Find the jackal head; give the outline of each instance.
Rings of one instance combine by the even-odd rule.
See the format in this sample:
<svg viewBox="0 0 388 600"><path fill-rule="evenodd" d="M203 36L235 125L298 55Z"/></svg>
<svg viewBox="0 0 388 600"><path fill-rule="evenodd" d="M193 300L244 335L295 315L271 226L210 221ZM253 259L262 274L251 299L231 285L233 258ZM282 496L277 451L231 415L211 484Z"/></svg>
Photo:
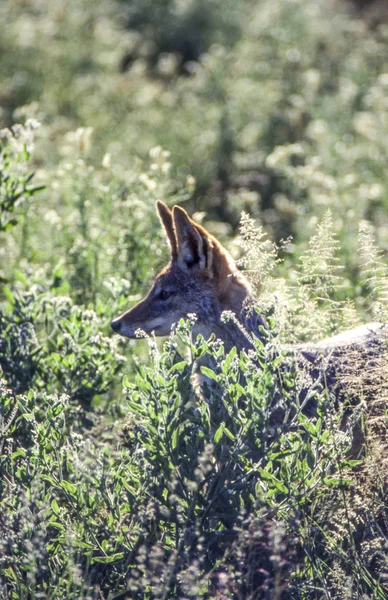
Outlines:
<svg viewBox="0 0 388 600"><path fill-rule="evenodd" d="M222 327L220 318L223 311L231 311L239 316L245 299L251 296L251 290L248 282L239 270L231 256L215 237L210 234L201 226L190 219L185 210L176 205L171 210L160 200L157 204L158 212L168 238L171 250L171 259L169 264L157 275L147 296L132 308L111 322L114 331L129 338L135 337L138 329L160 336L168 335L173 325L191 313L196 313L197 320L194 330L195 334L201 333L206 337Z"/></svg>

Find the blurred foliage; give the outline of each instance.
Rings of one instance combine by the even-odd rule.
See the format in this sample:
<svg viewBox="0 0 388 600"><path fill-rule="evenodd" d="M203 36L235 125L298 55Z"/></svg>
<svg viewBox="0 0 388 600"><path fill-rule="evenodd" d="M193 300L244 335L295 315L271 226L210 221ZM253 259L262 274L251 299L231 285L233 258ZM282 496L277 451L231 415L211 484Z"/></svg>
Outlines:
<svg viewBox="0 0 388 600"><path fill-rule="evenodd" d="M13 228L18 223L18 218L15 213L17 209L26 199L31 197L43 188L43 186L33 186L29 185L34 175L33 172L27 174L25 167L30 157L27 138L31 136L31 132L39 124L28 120L25 129L17 125L14 126L12 130L2 129L4 140L0 140L0 232L4 232ZM11 138L13 143L8 143ZM25 134L24 139L22 133Z"/></svg>
<svg viewBox="0 0 388 600"><path fill-rule="evenodd" d="M370 317L387 321L388 177L388 102L387 27L380 19L372 29L345 2L313 0L221 0L97 0L11 0L0 4L0 346L0 597L9 598L95 599L258 598L387 598L386 459L386 357L378 356L369 367L377 374L368 410L361 401L358 413L366 440L365 456L356 461L349 459L353 421L344 428L328 390L308 389L320 409L311 421L299 409L306 385L299 367L257 345L255 357L224 352L216 341L191 340L190 324L181 323L162 349L153 340L131 341L108 336L110 320L140 298L157 270L167 262L168 249L155 210L156 199L185 206L217 236L239 259L241 248L229 239L244 210L257 220L242 217L242 264L261 292L258 305L276 335L288 342L315 340ZM207 382L200 394L192 378L196 358L209 354L211 367L201 367Z"/></svg>
<svg viewBox="0 0 388 600"><path fill-rule="evenodd" d="M170 150L179 181L192 173L199 183L193 199L197 208L208 210L214 217L237 224L242 207L261 217L277 238L291 234L305 240L313 233L318 218L331 207L349 264L355 251L352 242L360 218L371 219L378 228L379 239L386 237L387 73L386 53L387 27L383 24L371 32L363 21L353 18L343 2L308 2L297 0L227 3L216 0L205 3L162 0L155 2L70 2L63 4L30 1L26 3L11 2L0 7L3 22L1 78L3 82L0 104L6 125L25 114L41 117L44 123L37 153L48 167L67 151L62 142L65 131L93 126L95 132L89 150L94 165L109 151L113 164L126 166L131 156L145 156L151 146L162 145ZM179 49L181 36L188 42L187 29L202 40L195 40L188 74L180 76L182 53ZM127 55L132 57L126 72L120 72L120 64Z"/></svg>
<svg viewBox="0 0 388 600"><path fill-rule="evenodd" d="M191 71L196 68L195 64L208 49L214 44L221 44L227 47L233 46L237 39L241 37L242 29L245 19L245 12L250 4L245 0L237 4L228 0L195 1L163 0L157 2L147 1L120 0L124 11L126 26L138 41L123 59L122 64L122 69L128 68L133 61L141 55L145 58L152 73L157 76L168 76L168 60L175 62L176 74L183 74L190 75ZM159 60L161 64L157 67Z"/></svg>

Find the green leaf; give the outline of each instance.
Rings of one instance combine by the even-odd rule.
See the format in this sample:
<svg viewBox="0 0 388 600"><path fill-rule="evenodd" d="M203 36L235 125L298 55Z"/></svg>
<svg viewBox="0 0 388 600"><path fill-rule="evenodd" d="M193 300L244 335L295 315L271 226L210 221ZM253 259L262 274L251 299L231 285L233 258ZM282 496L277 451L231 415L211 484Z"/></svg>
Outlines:
<svg viewBox="0 0 388 600"><path fill-rule="evenodd" d="M60 414L64 411L64 406L60 404L57 405L57 406L53 408L53 414L54 416L58 416Z"/></svg>
<svg viewBox="0 0 388 600"><path fill-rule="evenodd" d="M342 463L342 466L346 466L355 467L364 464L364 460L360 459L353 459L351 460L347 460Z"/></svg>
<svg viewBox="0 0 388 600"><path fill-rule="evenodd" d="M4 287L3 290L4 295L9 302L13 305L15 301L15 299L11 291L8 287Z"/></svg>
<svg viewBox="0 0 388 600"><path fill-rule="evenodd" d="M228 373L232 362L237 353L237 351L236 347L233 347L226 358L222 367L222 370L224 374L227 374Z"/></svg>
<svg viewBox="0 0 388 600"><path fill-rule="evenodd" d="M183 371L186 365L186 361L181 361L177 363L176 363L171 367L170 372L171 373L177 371Z"/></svg>
<svg viewBox="0 0 388 600"><path fill-rule="evenodd" d="M73 484L67 481L61 481L60 485L66 492L72 496L75 496L77 491L77 487Z"/></svg>
<svg viewBox="0 0 388 600"><path fill-rule="evenodd" d="M172 443L172 449L176 449L177 445L178 445L179 433L179 428L177 428L173 431L171 445Z"/></svg>
<svg viewBox="0 0 388 600"><path fill-rule="evenodd" d="M237 391L239 396L242 397L246 396L246 390L241 384L237 383L234 386L235 390Z"/></svg>
<svg viewBox="0 0 388 600"><path fill-rule="evenodd" d="M57 499L53 499L51 503L51 507L54 513L54 514L59 515L59 506L56 500Z"/></svg>
<svg viewBox="0 0 388 600"><path fill-rule="evenodd" d="M7 221L3 228L4 231L7 232L9 231L18 224L18 218L14 217L16 218L12 218ZM0 225L0 232L1 230L1 223Z"/></svg>
<svg viewBox="0 0 388 600"><path fill-rule="evenodd" d="M110 556L102 557L94 557L91 562L92 564L96 563L103 564L107 564L115 562L123 559L124 557L124 553L120 552L121 553L117 553Z"/></svg>
<svg viewBox="0 0 388 600"><path fill-rule="evenodd" d="M19 456L24 457L26 457L26 450L23 448L18 448L16 451L11 454L11 457L13 460L19 457Z"/></svg>
<svg viewBox="0 0 388 600"><path fill-rule="evenodd" d="M51 477L47 475L41 474L40 477L40 479L48 483L54 487L57 487L57 482Z"/></svg>
<svg viewBox="0 0 388 600"><path fill-rule="evenodd" d="M46 185L42 184L43 185L39 185L32 187L27 188L26 191L27 191L29 195L33 195L41 191L46 189Z"/></svg>
<svg viewBox="0 0 388 600"><path fill-rule="evenodd" d="M3 573L7 576L12 579L16 582L18 581L18 578L15 573L12 567L6 567L8 568L4 569Z"/></svg>
<svg viewBox="0 0 388 600"><path fill-rule="evenodd" d="M65 529L64 525L58 522L50 521L49 524L56 529L58 529L60 531L65 531Z"/></svg>
<svg viewBox="0 0 388 600"><path fill-rule="evenodd" d="M224 432L227 436L228 437L233 441L235 441L236 438L234 434L225 426L224 428Z"/></svg>
<svg viewBox="0 0 388 600"><path fill-rule="evenodd" d="M144 416L148 415L147 414L147 410L139 403L132 401L128 399L127 402L129 408L131 412L137 415Z"/></svg>
<svg viewBox="0 0 388 600"><path fill-rule="evenodd" d="M352 481L348 479L342 478L337 478L331 477L333 478L324 478L323 483L324 481L324 484L330 487L338 486L341 487L347 486L352 484Z"/></svg>
<svg viewBox="0 0 388 600"><path fill-rule="evenodd" d="M23 284L23 285L28 286L28 281L24 274L20 271L16 269L14 269L13 273L16 279Z"/></svg>
<svg viewBox="0 0 388 600"><path fill-rule="evenodd" d="M263 479L270 483L279 491L286 494L288 493L288 488L280 481L273 475L267 471L259 467L259 471Z"/></svg>
<svg viewBox="0 0 388 600"><path fill-rule="evenodd" d="M223 435L225 426L224 423L221 423L214 435L214 443L216 444L219 442Z"/></svg>
<svg viewBox="0 0 388 600"><path fill-rule="evenodd" d="M206 376L211 379L217 382L218 382L218 376L210 368L203 366L201 368L201 372Z"/></svg>

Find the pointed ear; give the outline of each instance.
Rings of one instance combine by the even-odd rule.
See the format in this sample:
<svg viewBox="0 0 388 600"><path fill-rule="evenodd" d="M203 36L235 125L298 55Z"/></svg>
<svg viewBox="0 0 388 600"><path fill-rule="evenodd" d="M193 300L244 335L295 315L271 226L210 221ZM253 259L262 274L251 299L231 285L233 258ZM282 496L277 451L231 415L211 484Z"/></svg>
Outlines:
<svg viewBox="0 0 388 600"><path fill-rule="evenodd" d="M188 216L185 210L178 206L174 206L173 211L173 219L177 241L178 255L178 259L182 266L189 269L196 267L202 271L207 271L210 276L212 272L211 268L213 248L213 243L211 238L204 228L194 223Z"/></svg>
<svg viewBox="0 0 388 600"><path fill-rule="evenodd" d="M171 255L172 259L176 259L178 254L177 241L174 229L173 219L172 212L165 203L157 200L157 207L160 218L168 237L170 245L171 251Z"/></svg>

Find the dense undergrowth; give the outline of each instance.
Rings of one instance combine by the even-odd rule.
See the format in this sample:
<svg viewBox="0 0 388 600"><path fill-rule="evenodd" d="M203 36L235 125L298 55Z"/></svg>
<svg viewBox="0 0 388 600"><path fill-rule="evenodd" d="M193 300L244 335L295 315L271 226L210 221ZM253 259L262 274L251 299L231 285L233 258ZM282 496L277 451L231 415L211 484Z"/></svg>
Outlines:
<svg viewBox="0 0 388 600"><path fill-rule="evenodd" d="M34 1L1 3L0 70L0 307L0 592L1 598L87 599L344 599L384 599L388 595L386 413L388 367L386 352L345 374L345 401L340 407L321 381L309 381L301 364L278 352L280 342L314 341L368 320L388 322L387 213L388 70L386 60L387 28L383 23L372 32L341 3L291 0L252 2L160 0L149 2L71 0L67 3ZM109 321L142 295L155 272L167 262L168 251L154 207L157 199L189 208L216 236L229 247L258 288L258 310L264 312L271 329L270 343L247 354L228 353L217 340L191 339L192 321L180 322L169 339L159 345L152 339L130 341L111 336ZM244 210L260 220L267 232L243 214L240 245L229 239ZM207 381L199 391L193 376L198 358L213 357L201 371ZM315 405L313 418L306 416L305 399ZM358 405L348 412L357 391Z"/></svg>

